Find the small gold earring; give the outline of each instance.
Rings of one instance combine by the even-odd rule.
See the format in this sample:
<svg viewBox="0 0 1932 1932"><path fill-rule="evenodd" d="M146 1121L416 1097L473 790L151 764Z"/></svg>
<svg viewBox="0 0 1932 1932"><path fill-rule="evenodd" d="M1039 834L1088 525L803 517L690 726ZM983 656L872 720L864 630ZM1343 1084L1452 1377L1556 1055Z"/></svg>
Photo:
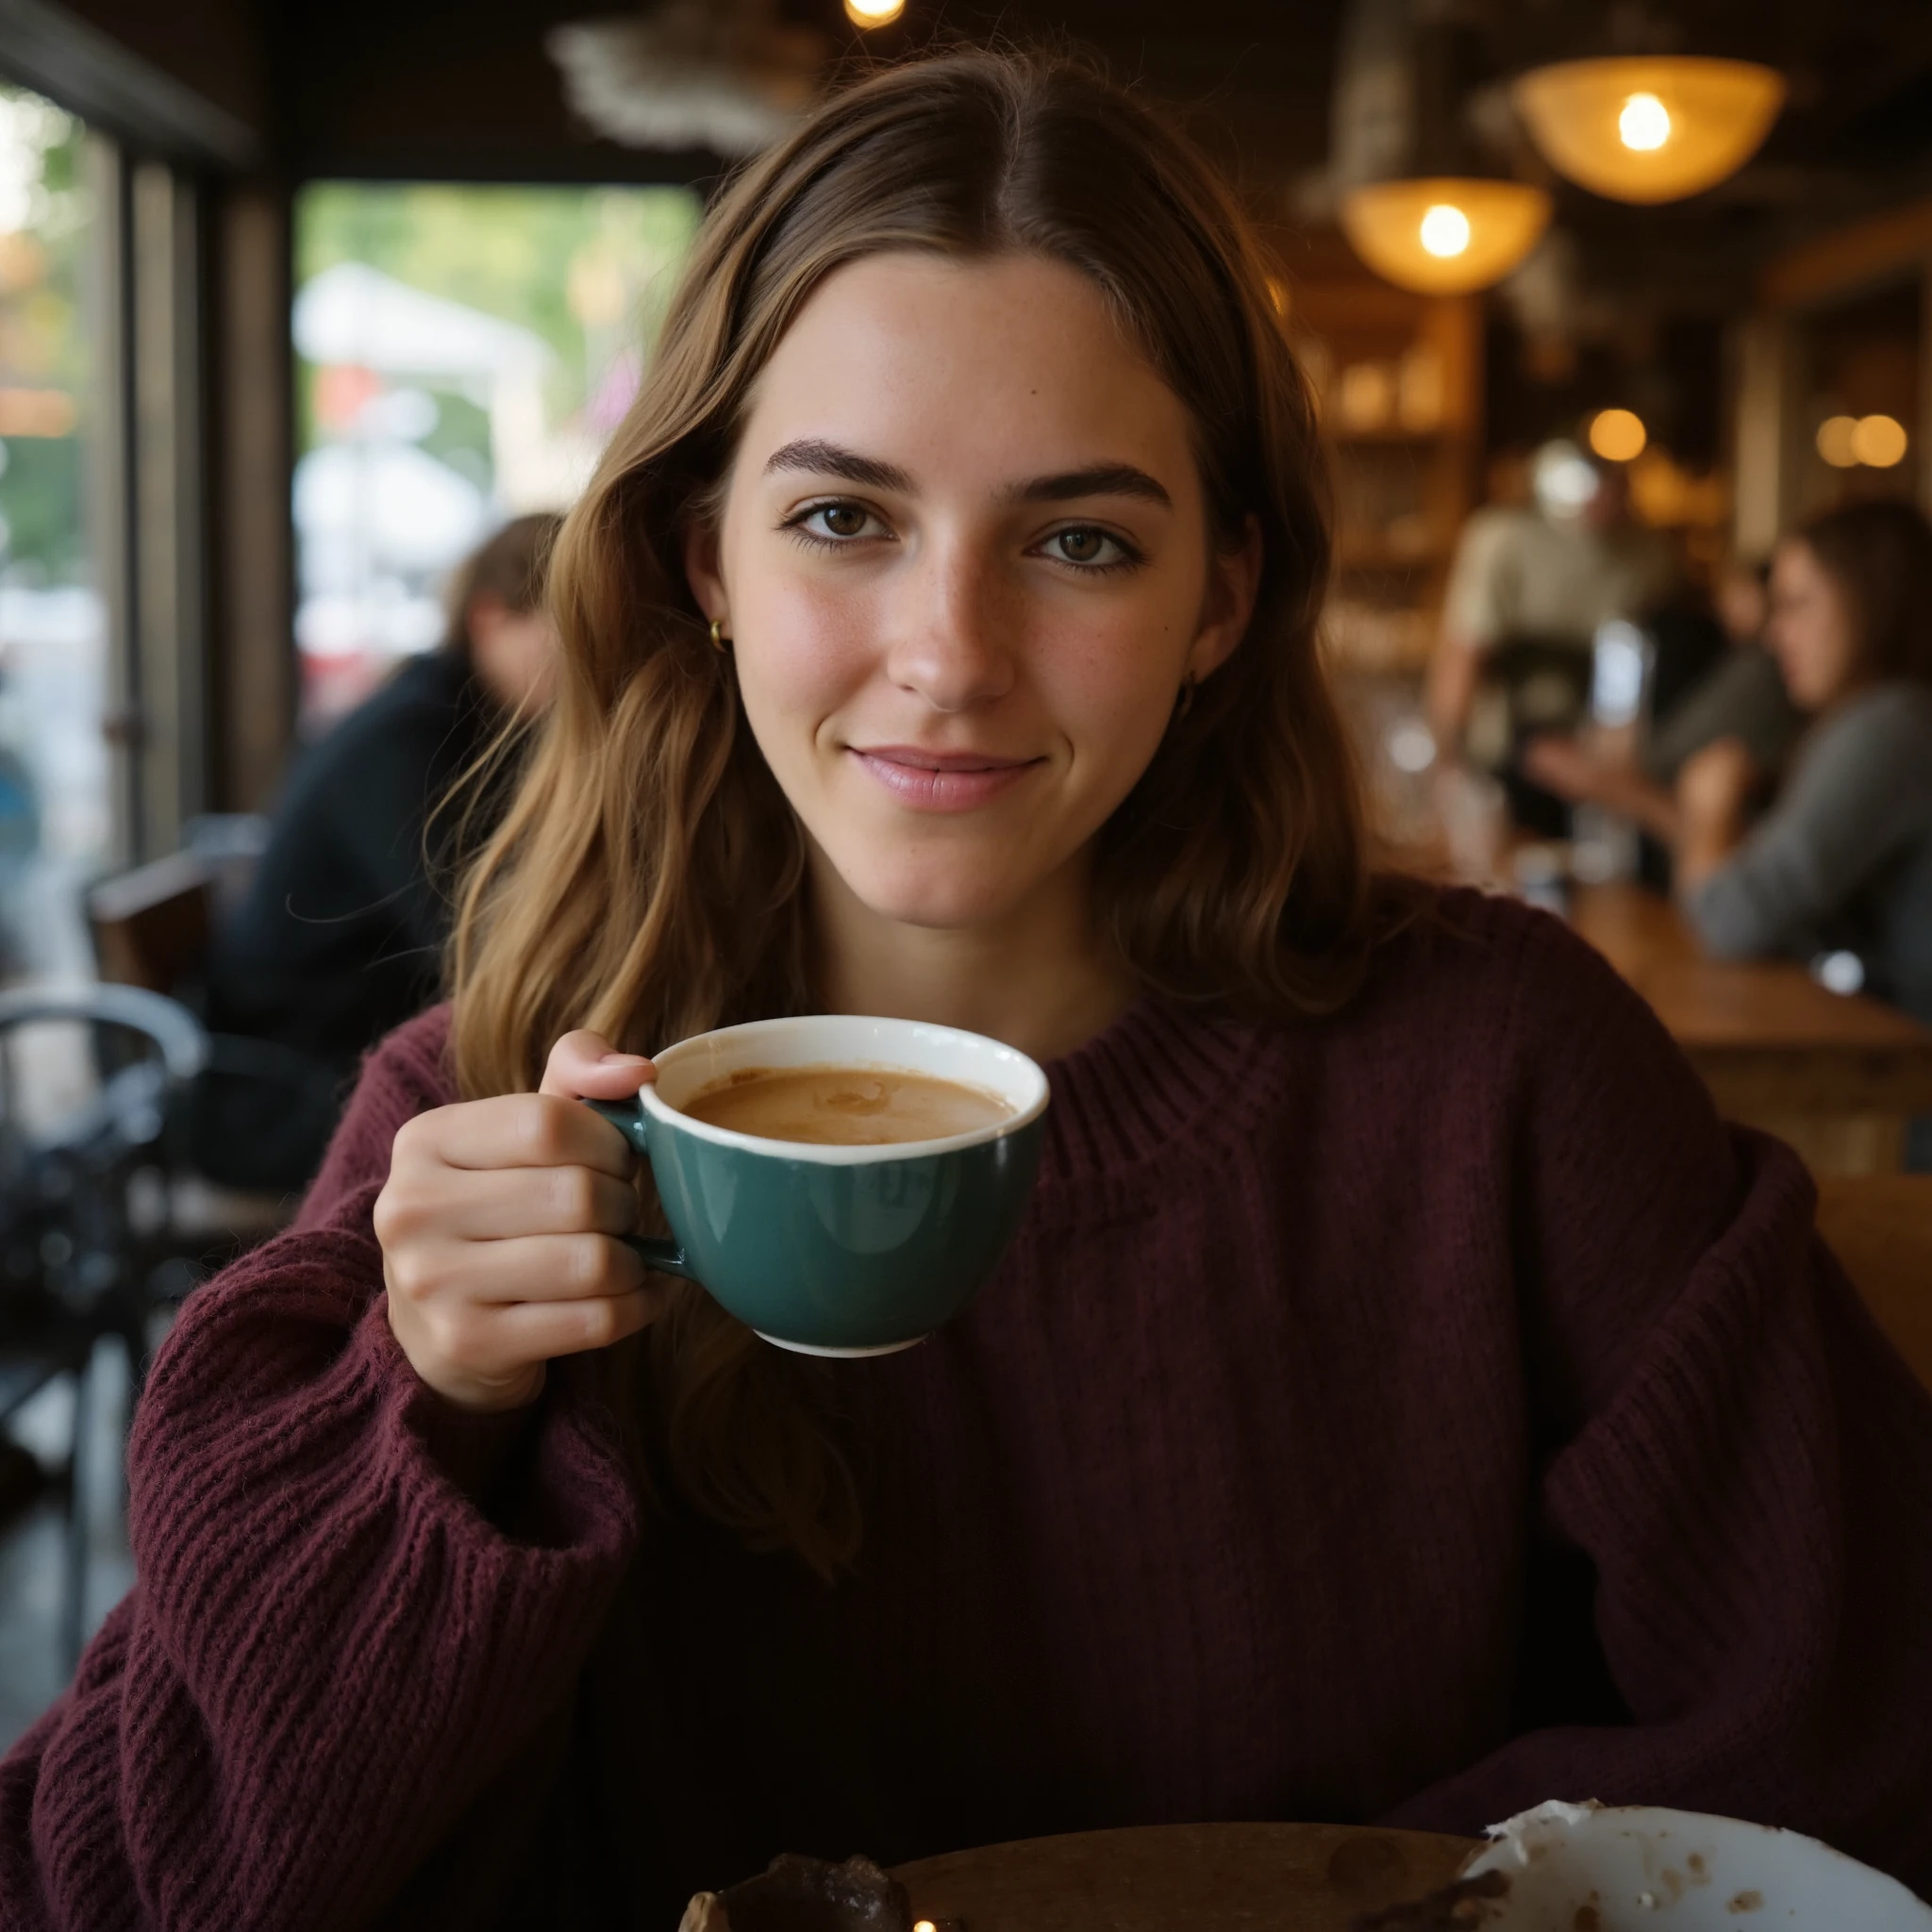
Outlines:
<svg viewBox="0 0 1932 1932"><path fill-rule="evenodd" d="M711 648L722 655L728 653L732 641L724 634L723 619L713 618L708 625L708 636Z"/></svg>

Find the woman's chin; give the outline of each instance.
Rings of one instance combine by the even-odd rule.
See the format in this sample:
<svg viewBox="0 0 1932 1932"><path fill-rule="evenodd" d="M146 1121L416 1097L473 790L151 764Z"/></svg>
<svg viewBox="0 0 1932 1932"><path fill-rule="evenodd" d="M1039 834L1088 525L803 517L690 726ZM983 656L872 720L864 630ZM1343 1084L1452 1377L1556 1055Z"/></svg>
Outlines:
<svg viewBox="0 0 1932 1932"><path fill-rule="evenodd" d="M849 890L869 913L878 920L923 928L963 931L998 925L1014 915L1026 900L1028 881L1017 880L1006 867L989 868L990 875L981 879L950 865L942 877L929 866L840 869Z"/></svg>

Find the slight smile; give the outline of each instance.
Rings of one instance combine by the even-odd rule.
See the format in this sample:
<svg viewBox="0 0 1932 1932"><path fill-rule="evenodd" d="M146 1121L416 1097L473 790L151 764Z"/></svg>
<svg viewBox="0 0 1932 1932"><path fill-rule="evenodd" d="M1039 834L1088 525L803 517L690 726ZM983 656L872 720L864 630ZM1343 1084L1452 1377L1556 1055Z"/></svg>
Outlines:
<svg viewBox="0 0 1932 1932"><path fill-rule="evenodd" d="M915 746L847 747L862 768L902 805L918 811L962 812L980 808L1008 791L1042 759L1004 758L983 753L929 751Z"/></svg>

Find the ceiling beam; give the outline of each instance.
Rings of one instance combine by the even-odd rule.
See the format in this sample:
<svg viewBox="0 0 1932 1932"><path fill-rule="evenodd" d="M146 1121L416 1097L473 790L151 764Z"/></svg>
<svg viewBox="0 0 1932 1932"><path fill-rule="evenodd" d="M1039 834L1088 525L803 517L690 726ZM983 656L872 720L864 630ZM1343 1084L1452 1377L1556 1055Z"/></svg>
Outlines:
<svg viewBox="0 0 1932 1932"><path fill-rule="evenodd" d="M234 112L213 101L55 0L0 0L0 68L20 83L40 92L91 124L138 148L193 161L243 169L258 159L260 145L255 131Z"/></svg>

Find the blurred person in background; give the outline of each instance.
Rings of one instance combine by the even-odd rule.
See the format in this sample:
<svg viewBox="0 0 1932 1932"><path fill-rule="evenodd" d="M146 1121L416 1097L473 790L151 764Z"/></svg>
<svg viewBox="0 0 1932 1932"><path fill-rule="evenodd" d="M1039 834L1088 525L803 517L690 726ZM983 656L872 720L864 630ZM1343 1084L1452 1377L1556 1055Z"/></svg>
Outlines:
<svg viewBox="0 0 1932 1932"><path fill-rule="evenodd" d="M1777 660L1767 646L1770 565L1734 558L1719 576L1713 602L1728 648L1713 666L1660 715L1638 742L1612 734L1541 735L1524 748L1524 770L1538 785L1572 803L1591 802L1630 818L1665 844L1674 843L1677 829L1674 786L1683 768L1700 750L1723 739L1736 739L1747 749L1761 790L1776 781L1801 734L1806 719L1788 694Z"/></svg>
<svg viewBox="0 0 1932 1932"><path fill-rule="evenodd" d="M1679 578L1675 556L1665 539L1630 519L1625 472L1559 441L1540 448L1531 465L1532 506L1491 506L1474 513L1464 526L1446 590L1441 630L1428 676L1427 714L1439 749L1445 759L1464 757L1494 770L1507 764L1526 729L1565 729L1576 723L1588 685L1592 640L1599 625L1610 617L1639 618L1669 599Z"/></svg>
<svg viewBox="0 0 1932 1932"><path fill-rule="evenodd" d="M1770 640L1792 702L1814 721L1769 812L1752 828L1747 808L1763 776L1748 745L1739 738L1719 739L1687 761L1676 784L1677 894L1708 950L1722 957L1852 955L1858 969L1846 978L1932 1024L1932 525L1908 502L1851 504L1812 518L1780 542L1773 566ZM1932 1168L1932 1118L1914 1125L1909 1164Z"/></svg>
<svg viewBox="0 0 1932 1932"><path fill-rule="evenodd" d="M237 1187L292 1191L313 1174L362 1052L436 997L450 914L445 886L459 845L487 835L501 799L500 778L465 803L449 796L508 724L546 706L555 671L556 634L543 602L549 553L560 519L539 513L507 523L458 570L448 594L449 626L441 648L412 659L297 761L247 896L217 935L208 968L208 1005L211 1029L282 1050L208 1079L196 1118L196 1158L212 1177Z"/></svg>

